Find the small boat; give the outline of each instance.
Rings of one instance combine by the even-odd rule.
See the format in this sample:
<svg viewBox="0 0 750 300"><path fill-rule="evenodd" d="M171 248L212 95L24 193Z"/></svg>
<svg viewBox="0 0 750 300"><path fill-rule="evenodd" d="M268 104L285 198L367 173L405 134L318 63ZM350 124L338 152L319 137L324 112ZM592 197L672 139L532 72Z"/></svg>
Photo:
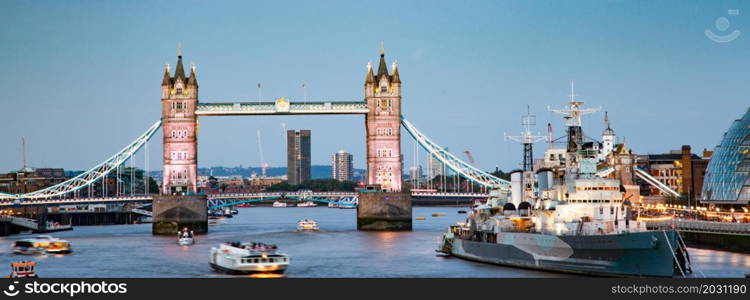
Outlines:
<svg viewBox="0 0 750 300"><path fill-rule="evenodd" d="M15 262L11 263L12 272L9 277L12 278L36 278L38 277L35 272L36 262L32 261L22 261L20 262ZM13 296L13 295L6 293L6 295Z"/></svg>
<svg viewBox="0 0 750 300"><path fill-rule="evenodd" d="M209 264L214 270L234 274L273 273L283 273L289 265L290 259L287 254L277 252L277 246L268 244L251 242L243 243L237 241L235 242L228 242L220 244L219 247L212 247Z"/></svg>
<svg viewBox="0 0 750 300"><path fill-rule="evenodd" d="M233 208L231 209L230 210L231 214L233 215L237 215L239 211L237 209Z"/></svg>
<svg viewBox="0 0 750 300"><path fill-rule="evenodd" d="M308 201L304 202L297 204L297 207L315 207L318 205L315 202L311 201Z"/></svg>
<svg viewBox="0 0 750 300"><path fill-rule="evenodd" d="M317 221L309 219L304 219L297 222L297 230L300 231L315 231L319 230L319 224Z"/></svg>
<svg viewBox="0 0 750 300"><path fill-rule="evenodd" d="M458 210L457 213L460 214L466 214L467 213L466 210Z"/></svg>
<svg viewBox="0 0 750 300"><path fill-rule="evenodd" d="M276 201L273 203L273 207L281 208L283 207L287 207L287 203L281 202L280 201Z"/></svg>
<svg viewBox="0 0 750 300"><path fill-rule="evenodd" d="M34 238L24 239L14 242L13 247L13 252L17 254L64 254L72 252L70 244L68 241L51 237L47 235L40 235Z"/></svg>
<svg viewBox="0 0 750 300"><path fill-rule="evenodd" d="M414 219L419 220L424 220L427 218L423 217L419 216L421 217L417 217Z"/></svg>
<svg viewBox="0 0 750 300"><path fill-rule="evenodd" d="M447 214L445 213L439 212L441 213L434 213L433 212L432 217L444 216Z"/></svg>
<svg viewBox="0 0 750 300"><path fill-rule="evenodd" d="M178 232L178 244L182 246L185 246L194 244L194 235L192 230L188 230L186 226L182 231Z"/></svg>
<svg viewBox="0 0 750 300"><path fill-rule="evenodd" d="M224 210L218 209L220 210L211 210L208 212L208 216L209 218L213 217L218 218L232 218L233 216L230 210Z"/></svg>

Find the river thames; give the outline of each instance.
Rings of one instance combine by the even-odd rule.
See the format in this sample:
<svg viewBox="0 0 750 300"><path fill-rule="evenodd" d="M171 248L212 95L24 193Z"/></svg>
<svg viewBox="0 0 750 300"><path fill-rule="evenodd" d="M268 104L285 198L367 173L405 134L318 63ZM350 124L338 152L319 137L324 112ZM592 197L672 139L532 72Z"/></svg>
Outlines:
<svg viewBox="0 0 750 300"><path fill-rule="evenodd" d="M11 245L13 241L32 236L25 234L2 237L0 260L10 271L9 264L14 261L33 260L38 262L37 271L40 277L224 277L229 275L213 272L208 265L210 248L222 242L231 240L264 242L278 244L280 251L291 255L291 264L283 276L292 277L566 277L571 275L526 270L478 263L436 255L435 250L441 233L465 215L457 213L457 207L414 207L414 217L424 216L426 220L414 220L412 232L362 232L356 230L356 211L352 209L251 207L239 209L239 214L209 228L209 234L197 236L194 246L177 246L176 237L151 236L151 224L96 226L78 226L74 230L51 235L71 241L74 252L68 255L23 256L12 253ZM695 277L743 277L750 269L750 255L712 250L690 248ZM296 220L311 218L320 222L320 232L296 232ZM430 217L437 212L444 212L446 216Z"/></svg>

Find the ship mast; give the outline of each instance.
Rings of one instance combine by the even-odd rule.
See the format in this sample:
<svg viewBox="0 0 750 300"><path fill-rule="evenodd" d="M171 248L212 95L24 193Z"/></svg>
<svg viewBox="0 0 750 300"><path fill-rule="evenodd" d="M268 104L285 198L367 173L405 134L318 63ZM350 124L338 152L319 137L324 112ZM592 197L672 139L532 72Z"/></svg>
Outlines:
<svg viewBox="0 0 750 300"><path fill-rule="evenodd" d="M573 80L571 83L571 93L569 96L568 106L562 109L549 109L553 112L564 115L563 117L568 128L567 153L566 165L569 167L577 167L579 158L579 152L582 148L583 144L583 137L581 117L584 115L593 113L601 110L601 108L582 108L584 102L576 99L576 97Z"/></svg>
<svg viewBox="0 0 750 300"><path fill-rule="evenodd" d="M533 171L533 143L546 139L546 136L532 135L531 128L536 125L536 116L531 114L530 113L530 109L527 105L527 114L521 117L521 125L523 129L521 135L517 136L505 136L506 139L515 141L523 144L524 149L523 166L523 171Z"/></svg>
<svg viewBox="0 0 750 300"><path fill-rule="evenodd" d="M521 125L523 130L520 136L505 136L506 140L512 140L521 143L524 149L523 158L523 171L520 179L521 189L520 191L515 191L513 193L520 192L520 195L513 196L514 199L520 200L520 202L514 204L518 205L521 202L527 202L531 203L535 197L535 178L533 170L533 143L546 139L546 136L533 135L531 131L532 127L536 125L536 116L530 113L530 109L527 105L527 114L521 117Z"/></svg>

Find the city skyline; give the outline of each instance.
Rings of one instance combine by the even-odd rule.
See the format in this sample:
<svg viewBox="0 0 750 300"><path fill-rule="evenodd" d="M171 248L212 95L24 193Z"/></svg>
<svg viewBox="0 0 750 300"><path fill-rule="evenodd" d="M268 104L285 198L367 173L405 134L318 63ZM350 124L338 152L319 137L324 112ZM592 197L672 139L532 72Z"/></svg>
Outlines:
<svg viewBox="0 0 750 300"><path fill-rule="evenodd" d="M321 6L311 3L242 5L232 3L216 9L196 2L177 14L165 4L119 3L88 8L92 19L81 18L81 3L3 2L3 40L14 42L0 45L0 63L15 71L1 74L0 86L5 92L0 118L5 119L0 164L2 172L21 169L21 136L27 136L29 166L80 170L89 168L119 150L159 117L159 82L165 63L175 63L178 42L182 42L186 63L195 62L201 82L201 102L232 101L257 101L259 81L264 102L283 96L296 101L361 100L366 62L376 62L381 40L385 41L386 60L398 60L403 84L403 114L440 145L452 148L457 156L470 149L481 169L517 169L522 156L520 145L502 140L503 134L516 135L520 130L519 119L528 104L538 120L536 131L544 134L546 122L552 122L555 137L563 136L563 121L546 109L565 106L571 80L575 80L577 93L587 106L608 110L613 128L637 154L663 153L689 143L697 151L715 146L732 121L747 109L747 61L741 58L749 43L744 35L729 43L716 43L704 35L718 17L727 16L733 28L750 30L745 19L746 3L681 4L661 3L604 5L592 1L563 7L555 3L483 2L471 7L454 7L445 2L427 8L411 2L386 11L377 8L395 3L371 4L331 3ZM360 116L201 118L199 166L259 165L255 131L260 128L268 164L281 167L285 160L282 121L290 128L308 128L317 132L312 165L327 165L330 153L345 147L356 157L364 157L364 119ZM584 134L597 139L603 129L603 112L584 117ZM405 168L411 166L413 141L408 137L402 145ZM151 169L160 168L160 144L151 142ZM245 29L241 37L221 32L220 28L230 26ZM390 20L381 24L358 24L358 18ZM191 21L205 26L185 29L177 20ZM282 12L294 20L282 24L274 21ZM118 13L129 10L145 12L135 17ZM424 21L452 16L450 23ZM739 9L739 16L728 16L727 9ZM107 21L108 29L89 25ZM364 168L364 159L358 159L354 167ZM546 146L535 146L537 158ZM426 167L424 151L419 164ZM366 30L377 34L362 35Z"/></svg>

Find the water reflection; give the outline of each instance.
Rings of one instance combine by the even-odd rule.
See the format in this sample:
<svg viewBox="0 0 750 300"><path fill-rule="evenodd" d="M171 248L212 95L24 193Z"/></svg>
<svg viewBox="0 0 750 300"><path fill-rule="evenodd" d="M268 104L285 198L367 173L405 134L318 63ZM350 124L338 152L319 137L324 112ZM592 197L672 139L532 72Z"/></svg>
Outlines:
<svg viewBox="0 0 750 300"><path fill-rule="evenodd" d="M286 276L282 274L274 273L255 273L257 274L252 274L247 276L247 277L252 278L286 278Z"/></svg>

